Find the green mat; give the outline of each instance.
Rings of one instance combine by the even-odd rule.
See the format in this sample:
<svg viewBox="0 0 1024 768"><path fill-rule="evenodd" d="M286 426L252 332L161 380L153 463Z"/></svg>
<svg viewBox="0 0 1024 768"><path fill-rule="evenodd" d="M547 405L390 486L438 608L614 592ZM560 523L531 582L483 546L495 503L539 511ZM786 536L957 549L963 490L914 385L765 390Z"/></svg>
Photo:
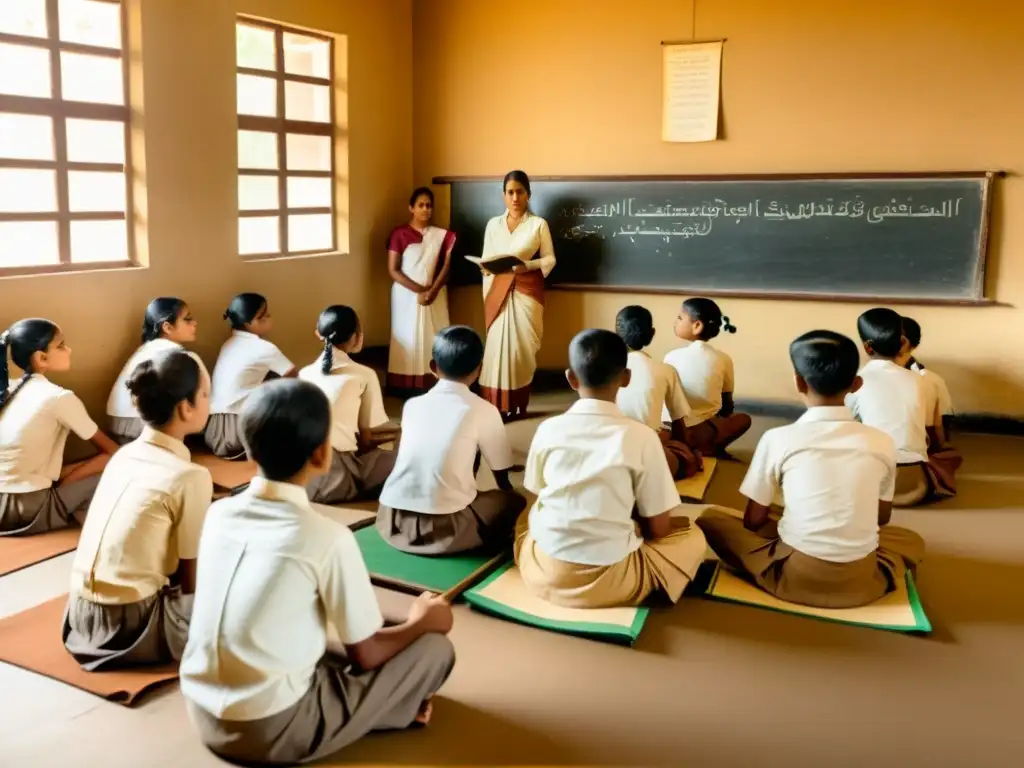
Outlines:
<svg viewBox="0 0 1024 768"><path fill-rule="evenodd" d="M465 587L472 586L474 576L482 577L496 564L492 554L465 554L430 557L407 554L396 549L383 540L375 526L371 525L354 532L372 580L376 584L418 594L423 591L446 592L469 580Z"/></svg>
<svg viewBox="0 0 1024 768"><path fill-rule="evenodd" d="M475 609L503 619L542 629L608 642L631 645L636 641L649 614L647 607L629 607L602 609L573 609L560 607L547 602L529 592L521 580L518 569L510 563L497 570L478 585L464 594L466 601Z"/></svg>
<svg viewBox="0 0 1024 768"><path fill-rule="evenodd" d="M843 609L828 609L799 605L783 601L767 593L719 564L711 576L704 596L711 599L743 604L789 614L882 630L901 632L930 633L932 628L921 603L912 574L907 571L905 584L871 604L855 608Z"/></svg>

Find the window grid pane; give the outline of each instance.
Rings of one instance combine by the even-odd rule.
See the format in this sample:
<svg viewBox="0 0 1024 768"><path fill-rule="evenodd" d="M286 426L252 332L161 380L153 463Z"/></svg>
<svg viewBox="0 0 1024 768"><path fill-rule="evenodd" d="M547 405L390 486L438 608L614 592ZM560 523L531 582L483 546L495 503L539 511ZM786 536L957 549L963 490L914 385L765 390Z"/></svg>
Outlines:
<svg viewBox="0 0 1024 768"><path fill-rule="evenodd" d="M280 257L295 253L328 252L336 248L333 165L334 159L332 64L333 46L331 39L266 23L241 20L236 23L239 132L239 252L241 256ZM306 82L300 78L317 78L325 83ZM255 70L267 72L262 78Z"/></svg>
<svg viewBox="0 0 1024 768"><path fill-rule="evenodd" d="M133 259L128 158L127 119L64 118L58 105L63 101L124 107L127 87L125 65L116 52L123 50L123 4L94 0L53 0L56 10L55 24L50 25L47 10L48 0L0 0L0 32L49 41L49 47L0 42L0 94L43 100L44 114L0 112L0 214L0 270L73 266L94 263L130 263ZM106 56L65 49L65 44L108 49L112 54ZM51 79L51 63L60 67L60 89ZM94 171L83 165L69 172L67 163L98 164ZM16 167L36 160L51 167Z"/></svg>

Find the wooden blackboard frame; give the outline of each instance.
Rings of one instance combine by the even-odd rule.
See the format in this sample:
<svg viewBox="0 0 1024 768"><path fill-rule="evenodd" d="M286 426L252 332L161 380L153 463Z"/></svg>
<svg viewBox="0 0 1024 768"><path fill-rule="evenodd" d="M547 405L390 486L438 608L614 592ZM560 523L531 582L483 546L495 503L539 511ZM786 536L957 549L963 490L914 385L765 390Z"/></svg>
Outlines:
<svg viewBox="0 0 1024 768"><path fill-rule="evenodd" d="M898 296L731 290L688 289L684 287L640 286L617 286L565 283L552 284L548 290L583 291L593 292L685 295L692 292L714 297L856 303L885 303L909 305L937 305L975 307L998 306L998 302L985 296L993 186L996 177L1006 177L1006 171L983 171L861 172L850 172L693 175L597 175L531 176L533 182L636 182L787 181L848 180L953 179L976 179L984 182L982 196L982 219L978 237L979 260L977 282L977 297L959 298L938 298L932 297L912 298ZM456 183L493 181L500 182L501 176L481 175L467 176L439 176L432 179L433 185L451 185Z"/></svg>

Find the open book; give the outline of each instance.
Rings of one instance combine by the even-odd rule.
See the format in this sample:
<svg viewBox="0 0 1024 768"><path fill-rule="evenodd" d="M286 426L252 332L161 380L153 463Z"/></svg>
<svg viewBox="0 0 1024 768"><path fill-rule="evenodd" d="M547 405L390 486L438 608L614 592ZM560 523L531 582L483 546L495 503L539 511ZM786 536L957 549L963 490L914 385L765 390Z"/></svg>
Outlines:
<svg viewBox="0 0 1024 768"><path fill-rule="evenodd" d="M471 262L493 274L500 274L509 272L515 267L524 263L522 260L515 256L509 255L497 255L484 258L471 256L466 255L466 260Z"/></svg>

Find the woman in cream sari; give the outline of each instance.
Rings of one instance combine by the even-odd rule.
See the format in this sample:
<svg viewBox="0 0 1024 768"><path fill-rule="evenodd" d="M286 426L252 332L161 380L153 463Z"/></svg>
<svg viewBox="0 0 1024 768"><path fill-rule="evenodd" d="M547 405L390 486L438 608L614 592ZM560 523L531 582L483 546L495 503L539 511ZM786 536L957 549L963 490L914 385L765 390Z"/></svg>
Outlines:
<svg viewBox="0 0 1024 768"><path fill-rule="evenodd" d="M410 222L393 230L388 241L388 259L389 273L394 281L391 300L391 340L386 387L391 394L419 394L429 389L434 380L429 368L434 335L449 324L446 284L450 267L450 258L455 239L455 234L431 225L434 197L430 189L424 187L415 190L410 199L409 209L412 216Z"/></svg>
<svg viewBox="0 0 1024 768"><path fill-rule="evenodd" d="M491 274L482 265L485 324L487 331L484 361L479 381L482 396L497 407L506 419L522 418L526 413L543 333L544 280L554 268L556 261L550 230L546 220L529 212L530 180L524 171L511 171L502 182L507 212L490 220L486 228L482 259L511 254L523 261L510 272Z"/></svg>

